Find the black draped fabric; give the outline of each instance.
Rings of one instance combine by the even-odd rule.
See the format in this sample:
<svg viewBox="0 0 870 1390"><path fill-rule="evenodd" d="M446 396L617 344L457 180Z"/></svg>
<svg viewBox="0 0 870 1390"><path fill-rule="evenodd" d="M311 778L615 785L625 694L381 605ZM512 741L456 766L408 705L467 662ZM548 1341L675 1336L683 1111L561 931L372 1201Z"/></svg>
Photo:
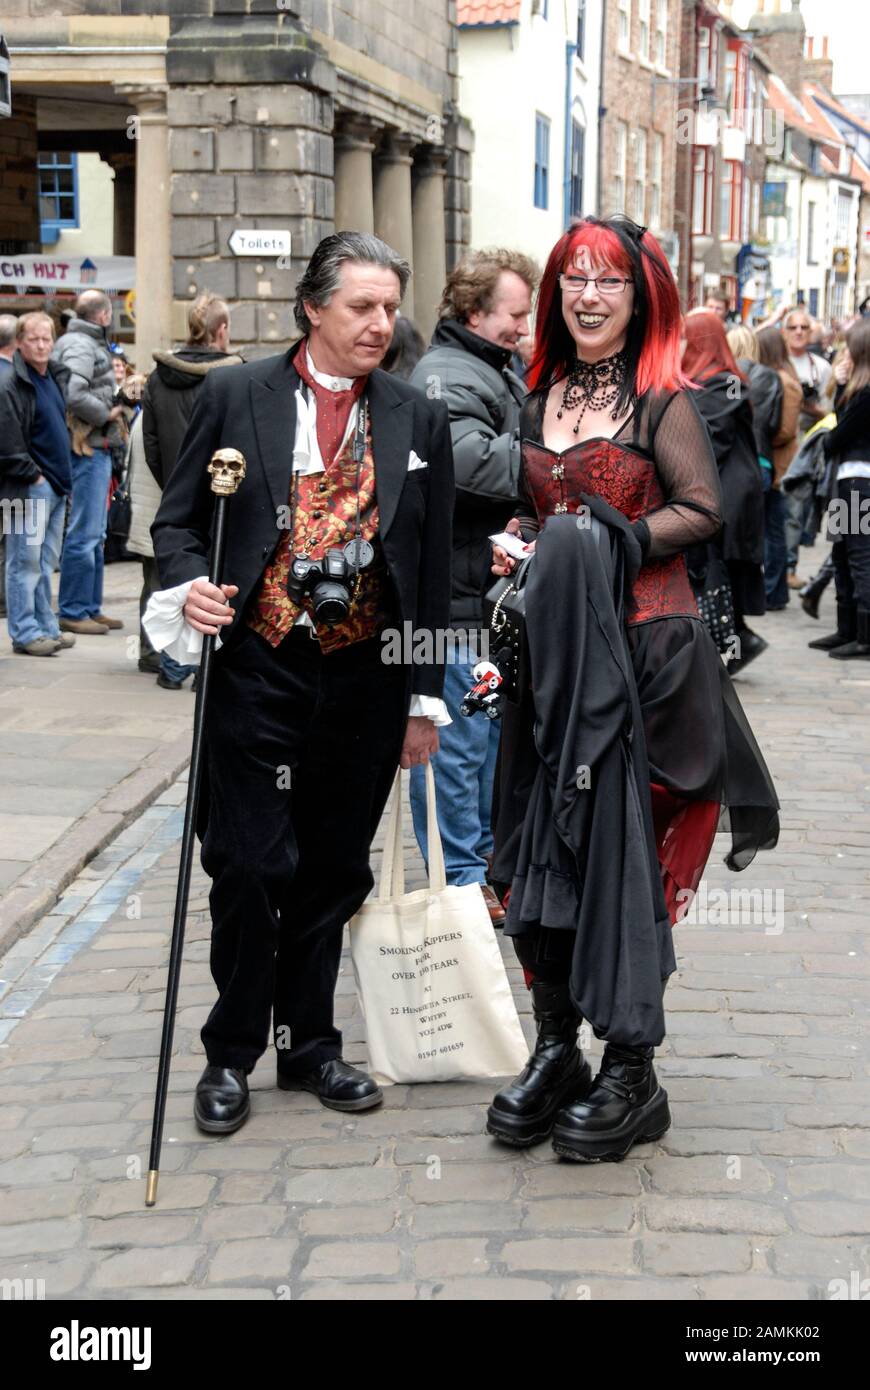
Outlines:
<svg viewBox="0 0 870 1390"><path fill-rule="evenodd" d="M723 806L718 829L731 832L731 846L724 863L735 872L748 867L758 850L775 849L779 833L778 801L773 783L734 686L702 622L690 619L670 618L628 627L628 638L646 735L651 780L686 801L715 800Z"/></svg>
<svg viewBox="0 0 870 1390"><path fill-rule="evenodd" d="M510 802L496 831L498 850L492 873L512 883L504 930L509 935L524 935L544 929L567 929L575 932L570 979L573 1000L598 1036L630 1046L658 1045L664 1037L663 985L675 965L669 918L656 856L643 725L621 611L624 549L640 551L625 519L613 513L617 528L603 528L602 541L573 517L553 518L540 538L525 591L531 677L535 693L533 740L530 720L514 729L527 746L509 750Z"/></svg>
<svg viewBox="0 0 870 1390"><path fill-rule="evenodd" d="M764 500L762 471L758 458L748 386L728 373L717 373L703 382L695 395L697 405L707 427L719 471L724 502L723 526L720 536L712 543L726 562L737 614L761 615L766 611L763 569ZM690 562L695 570L702 568L696 551Z"/></svg>

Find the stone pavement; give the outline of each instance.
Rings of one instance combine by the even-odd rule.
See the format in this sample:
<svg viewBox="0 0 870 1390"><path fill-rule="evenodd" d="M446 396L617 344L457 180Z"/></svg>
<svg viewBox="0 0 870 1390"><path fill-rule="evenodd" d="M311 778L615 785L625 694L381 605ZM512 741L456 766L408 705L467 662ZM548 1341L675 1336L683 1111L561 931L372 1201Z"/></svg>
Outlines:
<svg viewBox="0 0 870 1390"><path fill-rule="evenodd" d="M738 683L784 803L781 845L740 876L727 874L718 845L705 880L705 919L676 928L679 971L667 990L670 1032L658 1064L671 1100L674 1126L659 1143L635 1149L622 1164L576 1165L556 1160L546 1144L521 1152L499 1148L482 1133L492 1083L389 1088L384 1109L355 1117L326 1112L312 1097L276 1091L270 1055L253 1074L253 1118L226 1140L203 1137L191 1121L192 1088L203 1063L198 1031L212 1000L204 877L194 879L158 1204L148 1211L142 1205L184 785L176 784L85 869L52 911L0 964L0 1279L43 1279L45 1298L398 1299L830 1299L870 1275L870 1078L868 913L870 822L869 666L842 666L804 646L831 615L830 602L819 625L793 610L758 621L772 648ZM346 956L336 999L349 1061L364 1062L364 1036ZM505 957L527 1028L529 1002L510 954ZM754 890L723 912L721 892Z"/></svg>
<svg viewBox="0 0 870 1390"><path fill-rule="evenodd" d="M87 862L177 777L189 758L193 701L188 686L180 693L158 689L154 677L138 672L138 599L141 586L141 565L126 561L106 567L106 611L124 620L125 628L100 637L79 637L75 647L47 660L13 654L4 620L0 625L0 950L56 902L57 895Z"/></svg>

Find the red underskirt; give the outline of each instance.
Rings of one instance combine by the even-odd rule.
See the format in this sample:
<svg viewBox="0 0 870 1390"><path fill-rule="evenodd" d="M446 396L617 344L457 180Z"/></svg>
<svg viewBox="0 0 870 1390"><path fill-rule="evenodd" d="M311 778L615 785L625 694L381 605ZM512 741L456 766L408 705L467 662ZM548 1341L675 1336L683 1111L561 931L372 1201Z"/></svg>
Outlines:
<svg viewBox="0 0 870 1390"><path fill-rule="evenodd" d="M698 887L711 851L719 820L721 808L718 801L687 801L676 796L661 785L651 784L652 813L657 853L661 871L666 903L672 925L686 912Z"/></svg>

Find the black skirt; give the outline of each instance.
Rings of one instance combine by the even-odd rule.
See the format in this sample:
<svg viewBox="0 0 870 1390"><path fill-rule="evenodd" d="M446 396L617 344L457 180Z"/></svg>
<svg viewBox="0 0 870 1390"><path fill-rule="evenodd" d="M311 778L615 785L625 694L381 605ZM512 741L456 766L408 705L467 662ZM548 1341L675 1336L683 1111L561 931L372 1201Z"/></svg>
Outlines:
<svg viewBox="0 0 870 1390"><path fill-rule="evenodd" d="M774 849L778 839L778 802L772 780L726 669L702 621L682 616L656 619L627 627L628 641L644 725L651 784L659 785L681 800L718 802L722 808L719 829L731 831L731 848L724 861L732 870L746 869L759 849ZM506 706L494 788L493 807L494 856L491 877L503 894L512 883L524 816L539 761L534 742L534 694L528 688L519 704Z"/></svg>

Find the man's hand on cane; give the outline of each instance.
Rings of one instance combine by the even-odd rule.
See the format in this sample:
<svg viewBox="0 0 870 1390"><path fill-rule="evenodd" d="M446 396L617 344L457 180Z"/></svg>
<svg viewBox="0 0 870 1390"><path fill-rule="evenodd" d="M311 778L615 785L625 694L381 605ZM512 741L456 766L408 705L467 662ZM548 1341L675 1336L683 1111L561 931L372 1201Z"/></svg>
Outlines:
<svg viewBox="0 0 870 1390"><path fill-rule="evenodd" d="M192 583L183 611L186 620L194 630L207 635L217 635L223 627L233 622L234 614L227 601L238 593L238 586L224 584L218 587L206 579L198 579Z"/></svg>
<svg viewBox="0 0 870 1390"><path fill-rule="evenodd" d="M438 751L439 743L437 728L428 717L418 716L409 716L399 764L404 770L416 765L425 765L431 756Z"/></svg>

